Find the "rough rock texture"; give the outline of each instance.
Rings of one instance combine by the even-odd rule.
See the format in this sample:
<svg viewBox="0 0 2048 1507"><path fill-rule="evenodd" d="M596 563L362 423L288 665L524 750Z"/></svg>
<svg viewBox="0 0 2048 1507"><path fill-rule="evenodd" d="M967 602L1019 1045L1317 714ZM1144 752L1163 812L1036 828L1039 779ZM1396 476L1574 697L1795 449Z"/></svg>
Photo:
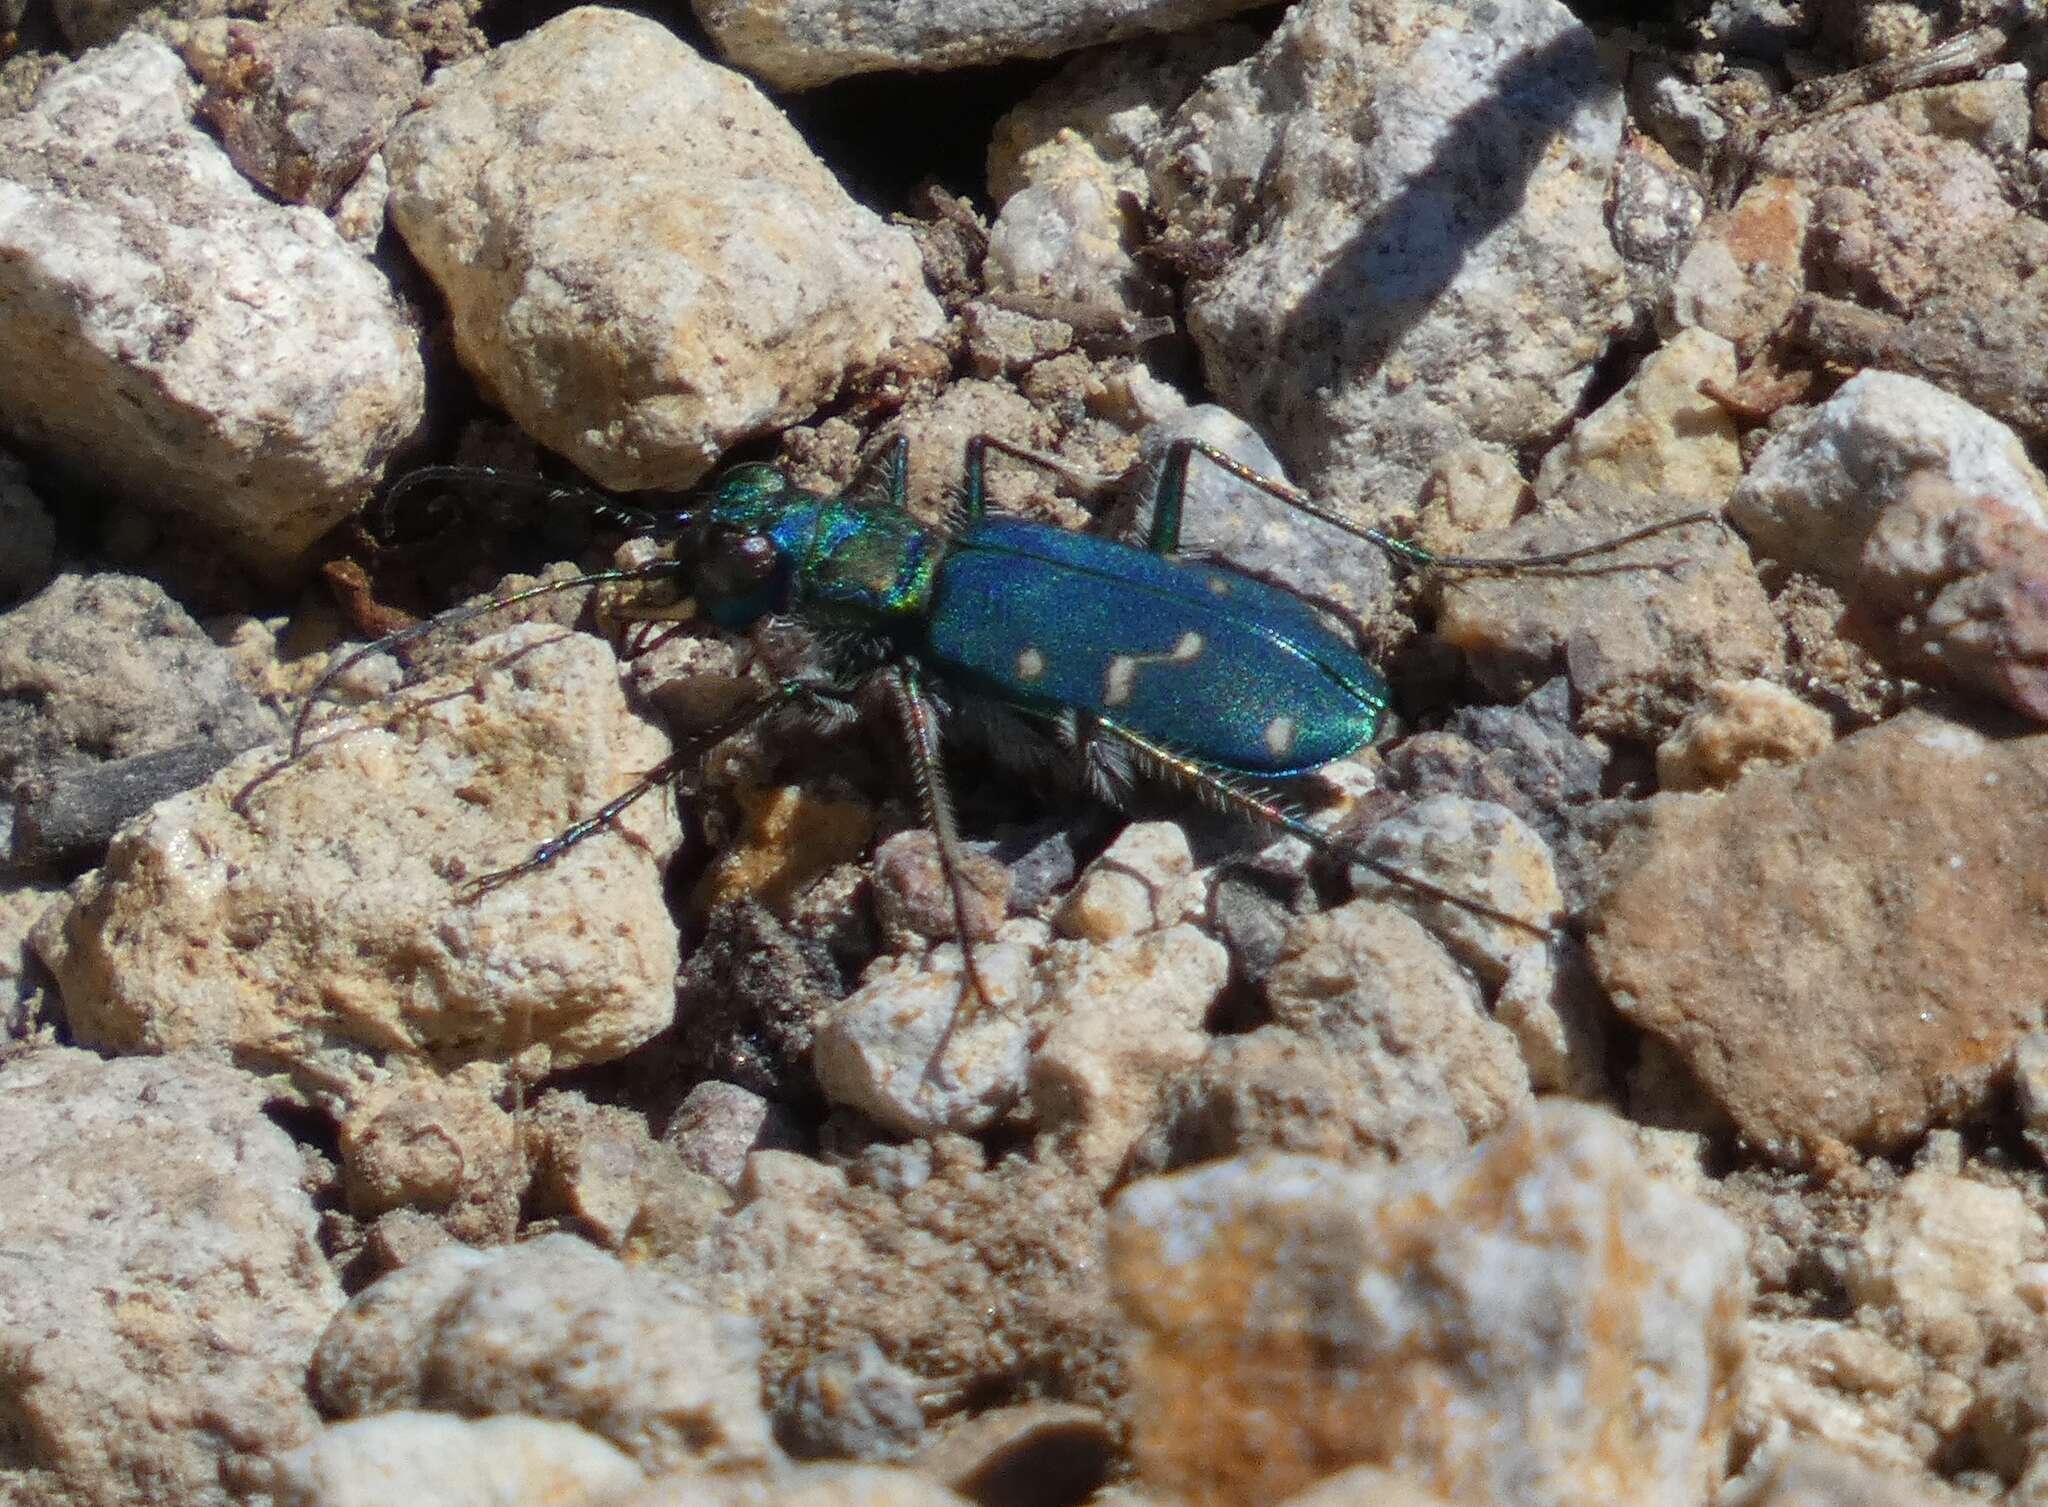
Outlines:
<svg viewBox="0 0 2048 1507"><path fill-rule="evenodd" d="M49 81L31 109L0 120L0 348L0 411L12 436L106 481L141 505L189 518L247 563L281 572L316 538L364 503L385 458L418 427L423 409L423 369L416 342L383 278L316 212L273 204L238 174L218 144L190 120L198 88L171 50L137 34L84 58Z"/></svg>
<svg viewBox="0 0 2048 1507"><path fill-rule="evenodd" d="M475 664L494 668L401 691L382 716L320 724L297 763L283 763L276 747L244 756L209 784L163 803L118 838L107 859L37 931L36 946L60 984L67 1019L78 1040L116 1052L222 1047L248 1061L296 1072L313 1091L343 1093L389 1052L443 1065L530 1055L528 1069L610 1059L643 1042L670 1020L678 940L661 892L661 864L678 838L673 808L655 798L543 868L472 897L463 882L522 861L536 845L616 794L668 751L665 739L624 707L611 650L590 636L530 625L482 642Z"/></svg>
<svg viewBox="0 0 2048 1507"><path fill-rule="evenodd" d="M1841 590L1866 621L1863 632L1887 658L1919 674L1989 691L2038 721L2048 719L2048 484L2010 428L1916 377L1871 371L1851 379L1831 399L1773 436L1731 498L1730 515L1762 554L1814 573Z"/></svg>
<svg viewBox="0 0 2048 1507"><path fill-rule="evenodd" d="M23 864L94 858L115 829L155 801L205 779L237 753L277 733L277 720L238 683L229 658L162 588L137 576L66 574L0 618L0 785L19 801L12 856Z"/></svg>
<svg viewBox="0 0 2048 1507"><path fill-rule="evenodd" d="M619 1105L593 1104L573 1092L552 1092L541 1098L525 1128L525 1141L535 1164L531 1213L562 1217L597 1244L617 1251L636 1235L667 1249L683 1247L707 1230L732 1202L722 1187L685 1166L677 1150L652 1138L644 1115Z"/></svg>
<svg viewBox="0 0 2048 1507"><path fill-rule="evenodd" d="M1521 696L1565 669L1579 698L1579 726L1587 731L1654 744L1671 730L1708 683L1783 673L1783 636L1742 541L1723 528L1695 525L1625 546L1617 553L1553 571L1451 577L1445 582L1437 632L1467 655L1476 676L1498 695ZM1678 516L1681 511L1651 494L1587 483L1576 486L1571 496L1503 531L1468 540L1466 551L1491 557L1575 549Z"/></svg>
<svg viewBox="0 0 2048 1507"><path fill-rule="evenodd" d="M1643 1172L1616 1122L1588 1108L1553 1105L1536 1110L1461 1160L1369 1174L1298 1156L1254 1156L1132 1185L1114 1204L1109 1251L1117 1294L1138 1333L1133 1359L1136 1455L1144 1482L1203 1505L1277 1499L1348 1463L1385 1465L1462 1501L1693 1507L1716 1476L1729 1429L1746 1294L1741 1235L1726 1219Z"/></svg>
<svg viewBox="0 0 2048 1507"><path fill-rule="evenodd" d="M760 1321L765 1345L764 1384L772 1392L821 1357L871 1339L893 1363L950 1386L991 1396L1046 1394L1100 1405L1114 1396L1120 1369L1101 1260L1101 1209L1097 1193L1062 1169L1009 1158L987 1165L978 1146L958 1138L945 1137L857 1163L858 1180L810 1159L780 1152L755 1153L737 1210L677 1269Z"/></svg>
<svg viewBox="0 0 2048 1507"><path fill-rule="evenodd" d="M0 1495L12 1502L127 1507L226 1507L245 1500L237 1482L255 1450L292 1447L316 1433L318 1420L303 1391L304 1372L318 1335L343 1298L315 1242L315 1217L297 1147L265 1114L256 1082L219 1063L186 1056L114 1063L71 1049L41 1047L0 1060L0 1144L8 1149L0 1192L0 1392L6 1396L8 1446L0 1470Z"/></svg>
<svg viewBox="0 0 2048 1507"><path fill-rule="evenodd" d="M1459 959L1490 983L1499 984L1523 949L1543 943L1562 913L1563 899L1551 850L1529 826L1504 807L1455 795L1430 796L1373 827L1362 854L1397 873L1495 911L1492 917L1395 881L1388 873L1360 867L1354 871L1354 885L1361 896L1394 900L1421 919Z"/></svg>
<svg viewBox="0 0 2048 1507"><path fill-rule="evenodd" d="M243 174L284 200L330 210L364 170L393 124L411 104L421 81L419 62L405 47L359 25L342 25L283 30L222 19L201 23L187 49L187 58L206 86L199 112L219 131L225 149Z"/></svg>
<svg viewBox="0 0 2048 1507"><path fill-rule="evenodd" d="M471 373L525 430L610 487L680 486L697 479L730 444L803 418L896 340L933 335L941 322L909 238L857 205L749 81L705 61L658 24L616 11L583 7L478 61L445 70L387 144L394 222L449 302L458 352Z"/></svg>
<svg viewBox="0 0 2048 1507"><path fill-rule="evenodd" d="M905 3L889 0L691 0L695 12L729 62L780 89L803 89L851 75L882 70L943 70L995 63L1014 58L1041 58L1147 32L1180 30L1254 6L1258 0L985 0Z"/></svg>
<svg viewBox="0 0 2048 1507"><path fill-rule="evenodd" d="M1289 929L1264 980L1273 1024L1245 1034L1217 1037L1196 1067L1167 1081L1155 1120L1130 1157L1132 1170L1159 1171L1270 1148L1356 1163L1455 1153L1528 1103L1528 1079L1508 1029L1486 1018L1474 984L1414 920L1390 906L1363 900L1297 922Z"/></svg>
<svg viewBox="0 0 2048 1507"><path fill-rule="evenodd" d="M989 194L1001 206L989 233L986 275L992 289L1140 315L1168 312L1172 303L1165 283L1135 255L1135 222L1154 206L1144 160L1173 113L1209 70L1242 60L1258 43L1258 33L1241 25L1219 25L1092 50L1076 58L998 121L988 149Z"/></svg>
<svg viewBox="0 0 2048 1507"><path fill-rule="evenodd" d="M1627 320L1627 281L1602 219L1606 184L1619 140L1621 106L1589 32L1556 0L1508 0L1479 13L1435 0L1312 0L1293 9L1265 47L1246 63L1214 73L1181 109L1149 164L1172 246L1201 268L1188 286L1187 319L1219 399L1262 425L1295 476L1340 507L1411 508L1436 458L1468 440L1511 449L1556 432L1568 419L1607 337Z"/></svg>
<svg viewBox="0 0 2048 1507"><path fill-rule="evenodd" d="M1173 1076L1199 1060L1209 1040L1202 1027L1229 977L1229 957L1222 945L1185 924L1090 949L1060 949L1047 970L1045 1004L1049 1027L1035 1048L1029 1072L1032 1105L1041 1131L1051 1136L1059 1154L1106 1184L1119 1171L1131 1145L1153 1115Z"/></svg>
<svg viewBox="0 0 2048 1507"><path fill-rule="evenodd" d="M366 1222L398 1208L433 1215L450 1237L480 1246L504 1242L515 1233L529 1175L513 1115L495 1102L488 1068L472 1067L444 1077L404 1070L373 1086L354 1103L338 1129L349 1213Z"/></svg>
<svg viewBox="0 0 2048 1507"><path fill-rule="evenodd" d="M585 1507L626 1492L645 1481L644 1474L622 1450L576 1424L516 1415L465 1418L446 1413L401 1411L330 1425L312 1441L272 1461L268 1488L277 1507L388 1507L403 1501L419 1507L494 1507L515 1502L527 1507Z"/></svg>
<svg viewBox="0 0 2048 1507"><path fill-rule="evenodd" d="M1723 787L1732 783L1754 765L1795 765L1825 750L1832 741L1832 725L1825 714L1782 687L1765 680L1753 679L1709 685L1704 700L1657 749L1658 783L1663 790L1675 792Z"/></svg>
<svg viewBox="0 0 2048 1507"><path fill-rule="evenodd" d="M1537 478L1537 494L1547 499L1586 484L1662 497L1671 508L1719 509L1743 474L1736 424L1725 410L1701 391L1702 384L1733 385L1737 375L1735 351L1731 343L1705 330L1682 330L1646 358L1621 390L1580 421L1561 442L1547 452Z"/></svg>
<svg viewBox="0 0 2048 1507"><path fill-rule="evenodd" d="M1917 713L1838 744L1796 769L1755 768L1721 796L1659 796L1610 853L1607 895L1591 913L1588 938L1598 975L1622 1013L1664 1041L1752 1144L1775 1159L1806 1160L1838 1141L1868 1152L1897 1148L1937 1121L1981 1106L2018 1039L2041 1024L2048 966L2048 736L1990 742L1968 728Z"/></svg>
<svg viewBox="0 0 2048 1507"><path fill-rule="evenodd" d="M405 1408L479 1415L520 1414L574 1423L614 1445L650 1474L690 1466L754 1469L777 1458L753 1381L761 1350L753 1323L707 1305L695 1290L653 1269L628 1267L572 1236L554 1235L488 1253L450 1246L382 1279L351 1301L322 1335L312 1365L311 1388L328 1416L346 1420Z"/></svg>

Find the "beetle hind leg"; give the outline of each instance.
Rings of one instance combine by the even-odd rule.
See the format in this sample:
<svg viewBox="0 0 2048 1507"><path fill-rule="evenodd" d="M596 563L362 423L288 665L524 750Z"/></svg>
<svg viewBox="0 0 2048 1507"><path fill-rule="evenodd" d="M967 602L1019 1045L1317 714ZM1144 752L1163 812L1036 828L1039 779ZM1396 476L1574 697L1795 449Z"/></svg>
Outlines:
<svg viewBox="0 0 2048 1507"><path fill-rule="evenodd" d="M1401 888L1547 940L1555 937L1553 930L1444 887L1336 841L1308 822L1289 804L1239 778L1146 737L1111 719L1097 718L1099 732L1129 745L1149 764L1214 807L1245 816L1307 842L1315 851L1364 868Z"/></svg>

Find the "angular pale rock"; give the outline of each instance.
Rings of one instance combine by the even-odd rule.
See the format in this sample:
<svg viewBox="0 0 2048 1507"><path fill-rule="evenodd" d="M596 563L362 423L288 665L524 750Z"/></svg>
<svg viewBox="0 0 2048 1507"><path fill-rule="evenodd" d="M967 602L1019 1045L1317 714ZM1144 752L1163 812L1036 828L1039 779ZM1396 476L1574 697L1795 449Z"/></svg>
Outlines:
<svg viewBox="0 0 2048 1507"><path fill-rule="evenodd" d="M1718 1477L1730 1425L1747 1295L1742 1236L1726 1218L1642 1170L1618 1121L1589 1107L1543 1105L1461 1159L1371 1174L1297 1156L1256 1156L1133 1184L1112 1205L1111 1277L1137 1335L1133 1356L1134 1452L1145 1486L1206 1506L1279 1499L1348 1464L1378 1464L1459 1500L1578 1507L1693 1507Z"/></svg>
<svg viewBox="0 0 2048 1507"><path fill-rule="evenodd" d="M2048 480L2032 465L2016 435L1994 419L1915 377L1866 371L1766 445L1730 502L1730 515L1764 554L1815 573L1840 590L1870 621L1868 632L1888 658L1913 673L1990 692L2035 719L2048 721Z"/></svg>
<svg viewBox="0 0 2048 1507"><path fill-rule="evenodd" d="M316 1221L298 1148L265 1114L259 1083L215 1061L186 1057L109 1063L87 1052L50 1048L14 1054L0 1068L0 1143L9 1148L0 1190L0 1332L5 1334L9 1440L0 1472L0 1499L109 1507L225 1507L245 1499L229 1483L263 1449L291 1449L318 1432L318 1419L302 1388L305 1369L321 1330L343 1299L316 1241Z"/></svg>
<svg viewBox="0 0 2048 1507"><path fill-rule="evenodd" d="M1382 1109L1386 1148L1398 1155L1448 1155L1488 1135L1529 1104L1528 1078L1511 1031L1488 1017L1478 991L1421 924L1393 905L1364 898L1296 922L1264 983L1274 1022L1328 1043Z"/></svg>
<svg viewBox="0 0 2048 1507"><path fill-rule="evenodd" d="M820 1087L831 1101L854 1108L901 1135L924 1135L947 1129L968 1133L987 1128L1017 1103L1024 1090L1041 995L1029 948L1001 942L977 947L973 956L988 999L976 997L955 945L939 949L930 967L906 958L892 960L839 1005L817 1033L812 1060Z"/></svg>
<svg viewBox="0 0 2048 1507"><path fill-rule="evenodd" d="M572 1422L608 1441L649 1474L683 1467L756 1468L779 1459L758 1397L759 1338L752 1321L710 1307L692 1288L651 1268L629 1267L569 1235L552 1235L485 1253L446 1246L368 1287L332 1320L313 1357L311 1387L326 1415L343 1420L402 1408L478 1415L515 1414Z"/></svg>
<svg viewBox="0 0 2048 1507"><path fill-rule="evenodd" d="M1536 482L1539 497L1557 496L1581 480L1662 497L1674 508L1719 509L1743 473L1736 425L1726 409L1699 391L1704 380L1732 387L1736 379L1735 349L1727 340L1699 328L1679 332L1646 360L1622 390L1575 426L1565 440L1546 454Z"/></svg>
<svg viewBox="0 0 2048 1507"><path fill-rule="evenodd" d="M692 0L693 9L728 61L781 90L804 89L852 75L883 70L942 71L1021 58L1043 58L1143 33L1178 31L1255 6L1259 0L967 0L903 4L901 0Z"/></svg>
<svg viewBox="0 0 2048 1507"><path fill-rule="evenodd" d="M1746 355L1752 354L1791 316L1804 289L1804 256L1813 210L1809 188L1790 178L1768 177L1751 186L1732 207L1707 218L1674 276L1665 323L1679 329L1698 327L1730 340Z"/></svg>
<svg viewBox="0 0 2048 1507"><path fill-rule="evenodd" d="M400 1070L374 1085L349 1109L338 1130L348 1212L366 1223L397 1208L433 1216L451 1237L475 1245L501 1244L515 1234L530 1175L515 1116L496 1102L491 1068L480 1063L446 1076Z"/></svg>
<svg viewBox="0 0 2048 1507"><path fill-rule="evenodd" d="M1750 1355L1743 1374L1735 1431L1737 1444L1767 1457L1793 1440L1820 1445L1862 1462L1904 1471L1923 1468L1932 1444L1924 1419L1915 1416L1927 1393L1927 1383L1938 1375L1925 1358L1850 1323L1831 1320L1755 1317L1749 1325Z"/></svg>
<svg viewBox="0 0 2048 1507"><path fill-rule="evenodd" d="M573 1423L513 1415L467 1418L447 1413L400 1411L331 1425L314 1440L271 1461L267 1486L277 1507L387 1507L402 1501L425 1507L496 1507L515 1502L530 1507L594 1507L645 1482L645 1475L622 1450Z"/></svg>
<svg viewBox="0 0 2048 1507"><path fill-rule="evenodd" d="M223 1048L249 1062L296 1072L313 1092L341 1092L389 1053L421 1058L447 1069L477 1059L514 1060L535 1072L621 1056L672 1018L678 937L663 896L661 865L678 840L677 818L667 799L653 796L546 867L469 898L464 881L521 862L535 846L610 799L668 752L667 739L625 706L611 649L591 636L531 625L482 641L470 671L399 692L379 724L348 717L317 726L300 761L283 766L277 746L247 754L206 785L165 802L118 836L107 857L38 928L34 942L58 982L71 1028L80 1042L119 1052ZM230 804L246 791L245 815Z"/></svg>
<svg viewBox="0 0 2048 1507"><path fill-rule="evenodd" d="M1106 1182L1116 1175L1131 1145L1151 1118L1172 1078L1200 1060L1210 1041L1202 1026L1229 977L1229 957L1223 946L1188 924L1092 948L1061 948L1047 966L1045 1018L1052 1024L1034 1053L1029 1072L1032 1104L1041 1129L1073 1164Z"/></svg>
<svg viewBox="0 0 2048 1507"><path fill-rule="evenodd" d="M1720 1500L1721 1507L1960 1507L1967 1498L1928 1472L1878 1468L1849 1453L1818 1444L1804 1443L1768 1451L1754 1460Z"/></svg>
<svg viewBox="0 0 2048 1507"><path fill-rule="evenodd" d="M1199 901L1191 851L1183 828L1172 822L1146 822L1129 825L1081 874L1053 917L1054 928L1066 937L1096 942L1107 942L1172 925Z"/></svg>
<svg viewBox="0 0 2048 1507"><path fill-rule="evenodd" d="M1000 1388L1026 1376L1045 1393L1101 1407L1121 1389L1121 1344L1102 1265L1102 1206L1099 1192L1066 1169L1011 1156L987 1167L976 1144L942 1135L895 1158L901 1169L855 1183L839 1170L793 1153L766 1151L753 1155L739 1206L683 1268L725 1307L757 1316L766 1346L761 1382L770 1396L781 1396L793 1377L871 1340L893 1364L952 1389Z"/></svg>
<svg viewBox="0 0 2048 1507"><path fill-rule="evenodd" d="M1844 1263L1845 1289L1851 1302L1886 1312L1918 1347L1954 1367L1982 1359L1988 1331L2023 1332L2031 1315L2020 1284L2022 1264L2048 1255L2048 1228L2015 1188L1992 1186L1946 1172L1926 1170L1911 1173L1879 1205Z"/></svg>
<svg viewBox="0 0 2048 1507"><path fill-rule="evenodd" d="M1308 489L1343 506L1411 510L1437 457L1471 440L1514 449L1553 435L1569 420L1608 338L1627 320L1627 279L1604 222L1605 191L1619 142L1622 106L1591 33L1557 0L1506 0L1479 11L1440 0L1310 0L1293 8L1266 46L1248 62L1217 72L1187 101L1149 163L1167 225L1165 245L1183 247L1192 266L1225 259L1188 283L1187 317L1218 399L1260 425Z"/></svg>
<svg viewBox="0 0 2048 1507"><path fill-rule="evenodd" d="M2031 461L2021 441L2007 426L1925 381L1888 372L1866 370L1843 385L1830 400L1794 422L1765 445L1730 498L1729 515L1760 554L1840 584L1852 583L1862 571L1867 541L1887 510L1904 498L1916 473L1932 472L1962 495L1988 497L2036 528L2048 529L2048 481Z"/></svg>
<svg viewBox="0 0 2048 1507"><path fill-rule="evenodd" d="M139 33L81 59L48 82L32 108L0 122L0 349L0 412L12 437L112 486L139 505L183 516L254 567L281 572L314 540L367 501L379 466L422 420L424 375L417 340L380 272L348 246L320 212L272 204L237 172L218 144L190 120L198 90L175 53Z"/></svg>
<svg viewBox="0 0 2048 1507"><path fill-rule="evenodd" d="M608 487L680 486L698 478L731 443L802 419L897 340L933 335L943 322L910 238L854 203L752 82L706 61L654 21L589 6L568 13L488 56L444 71L387 143L393 221L447 299L463 364L522 428Z"/></svg>
<svg viewBox="0 0 2048 1507"><path fill-rule="evenodd" d="M754 1477L692 1473L666 1476L615 1500L609 1499L592 1507L972 1507L972 1503L926 1476L903 1469L861 1463L821 1463Z"/></svg>
<svg viewBox="0 0 2048 1507"><path fill-rule="evenodd" d="M1723 795L1663 795L1643 804L1607 856L1603 896L1590 908L1588 940L1596 970L1619 1010L1666 1043L1751 1142L1778 1161L1801 1163L1837 1141L1869 1153L1899 1148L1936 1120L1966 1115L1993 1093L2017 1041L2037 1025L2048 978L2048 735L1992 741L1964 727L1916 712L1843 741L1796 769L1755 768Z"/></svg>

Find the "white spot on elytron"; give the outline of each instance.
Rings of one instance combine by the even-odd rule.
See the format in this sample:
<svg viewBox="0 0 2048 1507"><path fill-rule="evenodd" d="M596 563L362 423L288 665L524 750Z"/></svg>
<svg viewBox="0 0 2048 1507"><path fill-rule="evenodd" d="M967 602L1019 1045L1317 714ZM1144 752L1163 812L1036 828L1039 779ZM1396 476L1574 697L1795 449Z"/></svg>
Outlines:
<svg viewBox="0 0 2048 1507"><path fill-rule="evenodd" d="M1034 646L1027 646L1017 653L1015 661L1015 673L1019 679L1028 682L1034 682L1042 677L1046 669L1046 662L1042 653Z"/></svg>
<svg viewBox="0 0 2048 1507"><path fill-rule="evenodd" d="M1112 655L1104 673L1103 705L1110 707L1122 706L1130 699L1140 662L1132 656Z"/></svg>
<svg viewBox="0 0 2048 1507"><path fill-rule="evenodd" d="M1214 595L1221 597L1228 597L1232 590L1232 582L1227 578L1217 575L1213 575L1207 578L1207 589Z"/></svg>
<svg viewBox="0 0 2048 1507"><path fill-rule="evenodd" d="M1199 632L1187 631L1182 634L1171 651L1160 654L1111 656L1105 669L1101 702L1104 707L1121 707L1129 701L1134 690L1138 671L1146 665L1157 663L1187 664L1198 660L1205 648L1205 640Z"/></svg>
<svg viewBox="0 0 2048 1507"><path fill-rule="evenodd" d="M1263 740L1268 751L1277 758L1287 756L1294 749L1298 729L1294 718L1283 715L1272 720L1264 729Z"/></svg>

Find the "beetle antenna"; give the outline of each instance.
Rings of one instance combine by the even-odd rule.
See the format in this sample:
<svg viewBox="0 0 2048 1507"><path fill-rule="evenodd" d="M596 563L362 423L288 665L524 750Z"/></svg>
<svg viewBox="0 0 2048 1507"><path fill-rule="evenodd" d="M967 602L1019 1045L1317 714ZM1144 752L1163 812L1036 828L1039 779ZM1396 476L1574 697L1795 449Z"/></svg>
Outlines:
<svg viewBox="0 0 2048 1507"><path fill-rule="evenodd" d="M448 464L418 467L392 480L376 506L380 533L389 534L399 500L426 486L489 486L538 498L547 506L573 501L603 520L614 522L637 534L686 526L692 513L657 514L580 483L562 483L537 474L506 471L495 467Z"/></svg>
<svg viewBox="0 0 2048 1507"><path fill-rule="evenodd" d="M1175 440L1167 465L1172 466L1177 452L1188 457L1198 455L1236 479L1340 531L1370 543L1403 564L1426 569L1505 571L1553 568L1606 554L1641 540L1684 527L1721 521L1717 512L1701 510L1661 520L1617 536L1566 550L1519 556L1476 556L1441 554L1373 528L1362 526L1328 509L1299 488L1260 473L1214 445L1195 439ZM1174 547L1178 538L1178 496L1176 492L1175 516L1169 525Z"/></svg>

